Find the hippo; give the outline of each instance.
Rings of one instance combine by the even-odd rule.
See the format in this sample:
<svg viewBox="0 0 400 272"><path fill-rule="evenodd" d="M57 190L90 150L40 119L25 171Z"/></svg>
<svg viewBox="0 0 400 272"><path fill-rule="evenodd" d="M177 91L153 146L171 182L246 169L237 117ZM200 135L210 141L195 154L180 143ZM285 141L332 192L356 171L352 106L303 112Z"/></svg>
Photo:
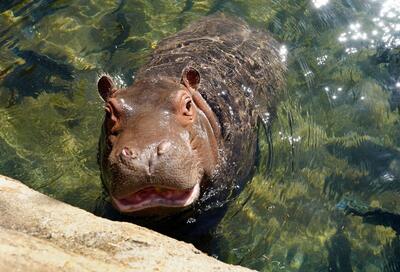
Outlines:
<svg viewBox="0 0 400 272"><path fill-rule="evenodd" d="M254 173L257 158L258 132L273 117L278 93L284 84L285 65L279 54L279 44L266 32L250 28L244 21L219 14L201 19L175 34L160 41L148 61L135 75L133 85L119 89L110 75L102 75L98 81L98 91L105 104L105 117L100 136L98 157L104 193L96 209L96 214L112 219L129 221L154 229L168 235L191 242L196 241L213 231L223 216L227 205L241 190Z"/></svg>

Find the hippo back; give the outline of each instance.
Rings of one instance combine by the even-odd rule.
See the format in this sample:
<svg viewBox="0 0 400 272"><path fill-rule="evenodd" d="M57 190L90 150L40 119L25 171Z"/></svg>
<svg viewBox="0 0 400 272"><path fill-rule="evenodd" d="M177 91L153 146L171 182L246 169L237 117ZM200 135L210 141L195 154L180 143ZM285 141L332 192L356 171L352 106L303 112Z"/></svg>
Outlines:
<svg viewBox="0 0 400 272"><path fill-rule="evenodd" d="M257 148L257 132L260 120L273 115L277 92L283 85L283 76L285 68L279 56L278 44L271 36L264 32L252 29L245 23L238 19L233 19L220 14L204 18L190 25L183 30L161 41L152 55L149 62L139 70L135 77L135 81L140 81L145 79L165 77L180 82L183 70L187 67L194 67L199 73L201 78L198 90L211 108L218 120L221 130L221 135L217 138L218 144L219 163L207 189L193 208L168 218L156 219L121 217L106 211L113 209L108 205L99 207L96 212L113 219L132 221L199 245L204 241L198 238L212 230L223 216L227 202L243 188L243 183L250 179L255 167Z"/></svg>
<svg viewBox="0 0 400 272"><path fill-rule="evenodd" d="M279 55L279 44L268 34L262 31L252 29L241 20L230 18L222 14L204 18L190 25L183 30L161 41L154 52L149 62L138 72L136 79L149 77L155 75L171 77L177 80L181 77L181 71L187 66L195 67L200 73L201 81L198 90L212 108L220 122L222 135L219 144L223 160L219 171L214 179L214 183L226 185L238 185L247 179L254 164L257 134L256 132L258 120L269 120L274 113L277 91L282 88L285 67Z"/></svg>

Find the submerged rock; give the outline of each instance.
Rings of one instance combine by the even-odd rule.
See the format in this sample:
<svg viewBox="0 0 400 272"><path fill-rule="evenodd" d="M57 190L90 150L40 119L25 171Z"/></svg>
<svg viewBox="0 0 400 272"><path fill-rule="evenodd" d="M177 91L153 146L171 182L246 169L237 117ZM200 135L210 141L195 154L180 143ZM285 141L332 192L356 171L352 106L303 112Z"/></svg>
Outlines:
<svg viewBox="0 0 400 272"><path fill-rule="evenodd" d="M17 181L0 175L0 271L197 271L201 270L210 271L250 271L245 268L225 264L202 253L189 244L175 240L139 226L127 223L115 222L100 218L82 210L53 199L37 192Z"/></svg>

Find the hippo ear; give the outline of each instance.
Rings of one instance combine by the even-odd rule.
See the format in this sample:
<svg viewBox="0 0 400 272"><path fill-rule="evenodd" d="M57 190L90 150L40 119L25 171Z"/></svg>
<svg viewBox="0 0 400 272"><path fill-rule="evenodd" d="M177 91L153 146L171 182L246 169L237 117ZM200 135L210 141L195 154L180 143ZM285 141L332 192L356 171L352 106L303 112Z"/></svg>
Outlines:
<svg viewBox="0 0 400 272"><path fill-rule="evenodd" d="M190 87L191 88L197 90L198 86L200 82L200 75L199 73L195 68L191 67L187 67L183 70L182 74L181 83L184 85L188 88Z"/></svg>
<svg viewBox="0 0 400 272"><path fill-rule="evenodd" d="M110 96L115 92L115 88L114 84L112 80L109 76L104 75L99 79L97 84L98 88L98 91L100 95L104 101L107 101Z"/></svg>

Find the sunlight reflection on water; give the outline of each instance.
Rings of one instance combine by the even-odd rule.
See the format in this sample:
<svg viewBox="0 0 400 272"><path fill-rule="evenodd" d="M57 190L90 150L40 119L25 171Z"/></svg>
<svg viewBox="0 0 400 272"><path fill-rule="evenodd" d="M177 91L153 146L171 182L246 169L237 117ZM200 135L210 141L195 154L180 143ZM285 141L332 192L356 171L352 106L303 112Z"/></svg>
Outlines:
<svg viewBox="0 0 400 272"><path fill-rule="evenodd" d="M317 9L322 7L328 4L329 2L329 0L312 0L312 1L314 5Z"/></svg>
<svg viewBox="0 0 400 272"><path fill-rule="evenodd" d="M400 24L398 21L400 18L400 1L394 0L387 0L381 4L381 8L378 15L372 19L373 29L369 31L365 30L365 24L358 22L351 23L348 27L347 31L341 33L338 38L340 43L353 45L352 47L348 47L345 51L349 54L358 53L357 47L364 46L375 48L379 44L383 43L386 48L394 48L400 45ZM371 0L371 2L379 3L379 1ZM365 23L371 23L370 21Z"/></svg>

